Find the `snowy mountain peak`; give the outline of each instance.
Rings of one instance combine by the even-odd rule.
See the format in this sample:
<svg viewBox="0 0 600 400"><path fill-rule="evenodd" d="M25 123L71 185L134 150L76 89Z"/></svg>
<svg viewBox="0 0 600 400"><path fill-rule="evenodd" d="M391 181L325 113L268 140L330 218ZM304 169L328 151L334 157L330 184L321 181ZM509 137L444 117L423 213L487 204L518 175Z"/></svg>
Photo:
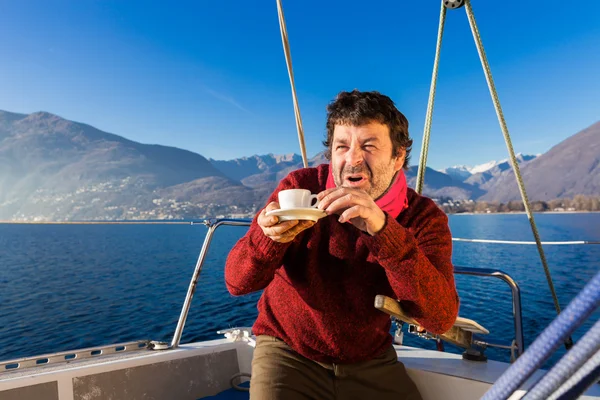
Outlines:
<svg viewBox="0 0 600 400"><path fill-rule="evenodd" d="M503 160L499 161L489 161L489 162L478 165L475 166L468 169L471 174L474 174L483 172L487 171L491 169L497 165L507 161L508 160Z"/></svg>
<svg viewBox="0 0 600 400"><path fill-rule="evenodd" d="M446 168L440 171L460 181L464 181L473 175L487 172L497 167L502 171L510 167L510 163L508 158L498 161L493 160L485 163L473 166L462 165L458 165ZM525 155L521 153L517 153L516 158L519 164L533 160L540 155Z"/></svg>

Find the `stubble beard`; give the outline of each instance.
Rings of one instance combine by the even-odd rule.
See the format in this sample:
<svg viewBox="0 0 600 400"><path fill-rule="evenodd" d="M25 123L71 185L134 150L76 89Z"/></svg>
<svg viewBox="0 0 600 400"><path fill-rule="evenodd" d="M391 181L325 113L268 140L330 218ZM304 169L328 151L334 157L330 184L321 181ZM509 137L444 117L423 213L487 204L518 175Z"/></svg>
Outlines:
<svg viewBox="0 0 600 400"><path fill-rule="evenodd" d="M364 189L369 196L375 200L379 199L381 197L387 192L391 185L396 174L396 172L390 173L393 167L393 159L389 165L376 168L374 172L368 164L362 164L358 166L351 167L347 167L340 171L334 168L333 175L336 186L343 186L344 178L343 180L344 175L359 174L365 174L368 178L368 188Z"/></svg>

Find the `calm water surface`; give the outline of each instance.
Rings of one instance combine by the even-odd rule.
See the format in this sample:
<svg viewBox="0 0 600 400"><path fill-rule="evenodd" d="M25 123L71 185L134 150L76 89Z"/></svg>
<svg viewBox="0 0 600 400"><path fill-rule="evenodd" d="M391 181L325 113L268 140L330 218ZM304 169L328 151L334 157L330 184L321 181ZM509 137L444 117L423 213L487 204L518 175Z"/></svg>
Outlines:
<svg viewBox="0 0 600 400"><path fill-rule="evenodd" d="M38 225L1 224L0 232L0 360L141 339L171 340L199 251L207 229L201 225ZM223 276L224 260L230 248L247 230L243 227L220 227L214 237L181 341L186 342L218 338L216 330L236 326L251 326L256 316L256 303L261 293L232 298L225 288ZM526 345L532 342L556 315L536 247L454 242L454 265L501 269L511 275L521 286ZM461 300L460 315L476 320L490 330L490 339L508 342L514 337L510 291L507 285L496 279L457 276L457 284ZM600 246L544 246L561 305L565 308L568 303L600 268ZM450 225L454 237L517 240L534 240L526 216L522 214L505 215L450 215ZM600 214L535 214L543 241L575 240L600 240ZM434 349L434 344L406 334L404 343ZM508 360L508 351L488 349L487 354L491 359ZM584 328L589 328L598 317L597 312ZM575 340L582 335L583 328L574 334ZM460 351L447 346L448 351Z"/></svg>

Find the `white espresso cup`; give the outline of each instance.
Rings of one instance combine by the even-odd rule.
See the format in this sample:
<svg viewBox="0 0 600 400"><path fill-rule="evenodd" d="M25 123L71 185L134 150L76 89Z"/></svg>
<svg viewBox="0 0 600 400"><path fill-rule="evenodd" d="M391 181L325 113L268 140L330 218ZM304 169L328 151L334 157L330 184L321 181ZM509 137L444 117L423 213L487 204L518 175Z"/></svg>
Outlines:
<svg viewBox="0 0 600 400"><path fill-rule="evenodd" d="M319 202L316 194L311 194L310 190L304 189L291 189L287 190L283 190L278 193L278 197L279 203L281 209L306 208L313 208L317 207ZM313 205L313 199L316 200Z"/></svg>

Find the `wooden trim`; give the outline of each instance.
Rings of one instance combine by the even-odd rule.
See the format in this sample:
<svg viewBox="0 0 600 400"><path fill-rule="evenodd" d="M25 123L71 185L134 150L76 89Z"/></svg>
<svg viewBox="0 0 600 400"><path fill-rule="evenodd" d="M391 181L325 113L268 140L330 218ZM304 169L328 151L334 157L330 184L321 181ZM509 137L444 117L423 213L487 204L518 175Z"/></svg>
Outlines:
<svg viewBox="0 0 600 400"><path fill-rule="evenodd" d="M465 318L457 317L455 325L446 332L440 335L441 339L455 345L466 349L471 347L473 337L473 333L489 334L489 331L475 321ZM421 325L403 310L399 302L392 298L382 295L376 295L374 307L406 323L419 326Z"/></svg>

